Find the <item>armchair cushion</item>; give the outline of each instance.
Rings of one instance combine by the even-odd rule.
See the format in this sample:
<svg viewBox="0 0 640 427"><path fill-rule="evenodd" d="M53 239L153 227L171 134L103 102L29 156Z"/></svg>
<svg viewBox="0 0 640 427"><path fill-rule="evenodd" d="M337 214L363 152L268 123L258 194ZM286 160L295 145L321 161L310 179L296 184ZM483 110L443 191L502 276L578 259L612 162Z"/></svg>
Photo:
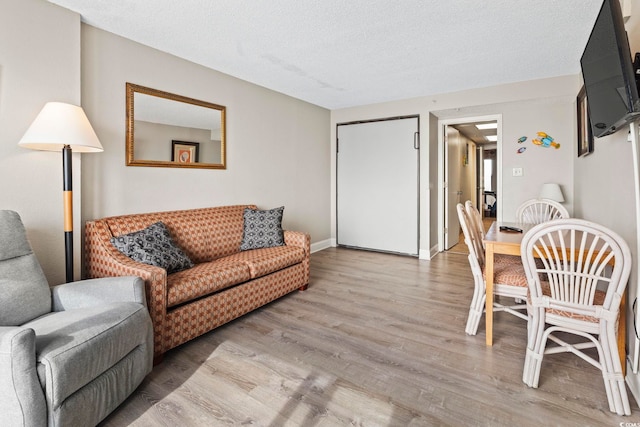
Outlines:
<svg viewBox="0 0 640 427"><path fill-rule="evenodd" d="M2 210L0 214L0 236L2 236L0 248L0 326L18 326L43 314L48 313L51 309L51 295L47 281L34 253L33 254L26 236L26 232L18 214L14 211Z"/></svg>
<svg viewBox="0 0 640 427"><path fill-rule="evenodd" d="M18 257L31 254L32 252L30 245L26 237L26 231L17 212L3 209L0 213L0 234L3 238L2 245L0 245L0 261L2 261Z"/></svg>

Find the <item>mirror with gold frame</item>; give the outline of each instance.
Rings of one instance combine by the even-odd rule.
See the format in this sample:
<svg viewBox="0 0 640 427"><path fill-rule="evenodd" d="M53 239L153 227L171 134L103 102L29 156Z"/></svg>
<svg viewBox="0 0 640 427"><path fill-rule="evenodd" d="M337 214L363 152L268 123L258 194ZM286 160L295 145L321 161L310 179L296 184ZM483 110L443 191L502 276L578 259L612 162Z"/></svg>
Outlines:
<svg viewBox="0 0 640 427"><path fill-rule="evenodd" d="M223 106L178 95L126 82L126 166L135 166L226 169L226 108Z"/></svg>

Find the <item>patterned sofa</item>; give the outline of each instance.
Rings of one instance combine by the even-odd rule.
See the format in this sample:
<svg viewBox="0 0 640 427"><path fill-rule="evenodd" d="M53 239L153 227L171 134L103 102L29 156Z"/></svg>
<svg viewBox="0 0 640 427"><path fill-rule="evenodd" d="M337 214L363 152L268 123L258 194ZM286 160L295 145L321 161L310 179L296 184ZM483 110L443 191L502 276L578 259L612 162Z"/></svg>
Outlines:
<svg viewBox="0 0 640 427"><path fill-rule="evenodd" d="M309 282L310 236L302 232L284 231L284 245L280 246L240 251L244 230L244 208L256 209L254 205L237 205L176 211L136 214L104 218L87 222L85 232L86 274L91 278L118 276L138 276L144 279L149 309L154 329L154 360L158 363L166 351L213 329L296 289L305 290ZM174 241L193 262L194 267L168 274L164 268L137 262L120 252L111 242L111 238L142 230L159 221L164 223Z"/></svg>

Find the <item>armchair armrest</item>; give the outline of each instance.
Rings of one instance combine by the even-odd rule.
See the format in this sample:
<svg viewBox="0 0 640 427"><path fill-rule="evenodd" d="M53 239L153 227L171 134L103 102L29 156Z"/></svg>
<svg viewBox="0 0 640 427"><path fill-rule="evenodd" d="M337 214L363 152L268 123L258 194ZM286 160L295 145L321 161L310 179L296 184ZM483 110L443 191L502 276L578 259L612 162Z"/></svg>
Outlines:
<svg viewBox="0 0 640 427"><path fill-rule="evenodd" d="M36 366L35 333L33 329L18 327L0 327L0 414L2 414L2 423L6 425L45 426L47 418L45 397L37 375Z"/></svg>
<svg viewBox="0 0 640 427"><path fill-rule="evenodd" d="M78 308L93 306L111 302L136 302L145 306L147 305L145 295L144 282L140 277L134 276L122 276L118 277L114 277L91 279L73 282L51 287L52 297L53 311L61 311Z"/></svg>

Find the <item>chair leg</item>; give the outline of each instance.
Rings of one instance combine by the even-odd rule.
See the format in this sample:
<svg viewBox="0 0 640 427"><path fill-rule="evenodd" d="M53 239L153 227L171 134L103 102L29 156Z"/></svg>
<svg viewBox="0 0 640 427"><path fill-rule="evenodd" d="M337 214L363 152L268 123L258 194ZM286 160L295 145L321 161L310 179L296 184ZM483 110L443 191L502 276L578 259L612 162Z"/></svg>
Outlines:
<svg viewBox="0 0 640 427"><path fill-rule="evenodd" d="M528 324L528 340L523 371L523 381L528 387L538 388L539 379L544 352L546 345L546 337L544 329L545 322L543 313L538 316L530 316ZM540 308L535 308L535 310L545 310Z"/></svg>
<svg viewBox="0 0 640 427"><path fill-rule="evenodd" d="M465 332L469 335L476 335L482 315L483 314L482 310L478 311L472 306L469 311Z"/></svg>
<svg viewBox="0 0 640 427"><path fill-rule="evenodd" d="M470 305L468 317L465 332L469 335L476 335L483 312L486 299L485 293L484 286L478 286L477 281L474 290L474 294Z"/></svg>
<svg viewBox="0 0 640 427"><path fill-rule="evenodd" d="M601 368L610 409L610 411L620 415L629 415L631 414L628 396L619 357L615 330L613 326L605 324L601 330L599 337L599 341L602 348L602 355L600 359Z"/></svg>

